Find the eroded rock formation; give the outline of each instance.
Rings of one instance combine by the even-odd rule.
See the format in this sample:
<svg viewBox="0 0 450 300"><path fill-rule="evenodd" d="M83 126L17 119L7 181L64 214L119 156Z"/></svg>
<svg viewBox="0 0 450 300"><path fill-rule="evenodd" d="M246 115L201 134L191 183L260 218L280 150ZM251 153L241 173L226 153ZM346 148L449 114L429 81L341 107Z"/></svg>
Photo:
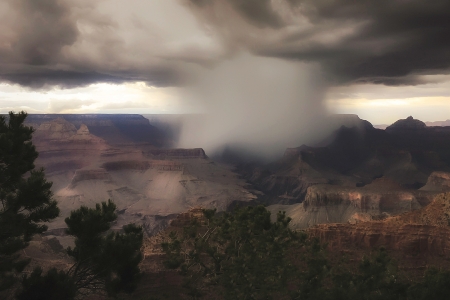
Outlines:
<svg viewBox="0 0 450 300"><path fill-rule="evenodd" d="M150 157L158 159L191 159L193 158L206 159L207 157L203 149L201 148L196 148L192 149L152 149L147 151L146 154Z"/></svg>
<svg viewBox="0 0 450 300"><path fill-rule="evenodd" d="M376 221L362 222L355 224L321 224L308 229L308 233L312 236L327 244L331 250L339 250L359 248L370 249L374 249L381 246L392 250L400 251L400 255L416 256L420 255L431 256L443 256L448 257L450 254L450 229L449 225L450 215L450 193L437 195L435 200L427 206L421 209L403 214L395 217L390 217L383 221Z"/></svg>
<svg viewBox="0 0 450 300"><path fill-rule="evenodd" d="M163 160L151 160L147 161L121 161L107 162L102 165L105 169L113 171L126 170L140 170L155 169L163 171L183 171L184 169L183 164L177 161Z"/></svg>
<svg viewBox="0 0 450 300"><path fill-rule="evenodd" d="M76 171L73 177L69 186L72 189L76 187L77 183L84 181L95 180L110 181L111 179L110 175L109 174L105 169L101 168L99 169L94 169L76 170Z"/></svg>
<svg viewBox="0 0 450 300"><path fill-rule="evenodd" d="M52 140L56 140L67 139L76 134L77 130L75 126L71 123L62 118L58 118L53 120L44 122L37 128L33 137L33 138L37 139Z"/></svg>
<svg viewBox="0 0 450 300"><path fill-rule="evenodd" d="M256 188L265 194L259 197L268 204L273 204L272 211L285 210L293 218L292 225L297 228L305 228L319 223L350 222L378 219L416 209L427 205L436 194L450 190L450 127L428 127L421 121L409 117L393 124L386 130L375 129L366 121L350 118L353 122L348 122L338 129L326 143L314 147L305 145L295 148L288 148L280 160L264 166L242 165L237 169Z"/></svg>

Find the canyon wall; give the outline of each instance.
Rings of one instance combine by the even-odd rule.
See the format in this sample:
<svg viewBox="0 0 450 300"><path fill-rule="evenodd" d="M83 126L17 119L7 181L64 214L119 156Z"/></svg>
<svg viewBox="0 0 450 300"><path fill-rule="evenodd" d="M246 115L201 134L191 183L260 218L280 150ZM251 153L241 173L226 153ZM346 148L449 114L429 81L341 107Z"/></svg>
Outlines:
<svg viewBox="0 0 450 300"><path fill-rule="evenodd" d="M388 249L399 251L401 255L416 256L422 255L429 256L448 257L450 253L450 193L445 194L440 194L426 207L397 216L388 218L382 221L376 221L360 222L356 224L321 224L308 229L308 233L312 236L327 244L330 250L340 250L360 248L365 249L375 249L379 247L384 247Z"/></svg>

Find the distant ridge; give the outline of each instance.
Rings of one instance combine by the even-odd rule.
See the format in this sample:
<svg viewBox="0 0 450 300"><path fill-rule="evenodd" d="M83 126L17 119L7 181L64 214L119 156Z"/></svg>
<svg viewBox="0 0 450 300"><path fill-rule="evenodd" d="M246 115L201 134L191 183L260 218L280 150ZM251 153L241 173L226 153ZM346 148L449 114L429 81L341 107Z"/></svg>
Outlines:
<svg viewBox="0 0 450 300"><path fill-rule="evenodd" d="M450 126L450 119L448 119L444 121L430 121L424 122L427 127L445 127ZM375 125L372 126L377 129L381 129L383 130L390 126L391 125L385 124L379 124Z"/></svg>
<svg viewBox="0 0 450 300"><path fill-rule="evenodd" d="M386 130L398 129L405 130L409 130L422 129L427 127L427 125L423 122L417 119L415 119L411 116L410 116L405 119L402 119L398 120L391 125L386 128Z"/></svg>
<svg viewBox="0 0 450 300"><path fill-rule="evenodd" d="M450 126L450 119L448 119L444 121L436 121L430 122L426 122L424 123L428 126L439 126L443 127L446 126Z"/></svg>
<svg viewBox="0 0 450 300"><path fill-rule="evenodd" d="M161 131L156 127L150 124L149 120L141 115L137 114L29 114L25 122L28 125L37 128L42 124L48 122L58 119L64 120L74 125L78 130L83 124L89 128L90 133L103 139L112 145L127 143L147 143L159 147L164 145L164 137Z"/></svg>

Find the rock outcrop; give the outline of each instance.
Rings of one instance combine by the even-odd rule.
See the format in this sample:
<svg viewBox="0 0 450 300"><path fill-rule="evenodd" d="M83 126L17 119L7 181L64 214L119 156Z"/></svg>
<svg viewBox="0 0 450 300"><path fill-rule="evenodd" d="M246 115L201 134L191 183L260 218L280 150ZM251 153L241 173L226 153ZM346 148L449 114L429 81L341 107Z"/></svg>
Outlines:
<svg viewBox="0 0 450 300"><path fill-rule="evenodd" d="M106 141L96 136L91 134L88 127L84 124L81 124L75 135L71 136L68 140L69 142L80 143L106 144Z"/></svg>
<svg viewBox="0 0 450 300"><path fill-rule="evenodd" d="M424 208L380 221L361 222L356 224L321 224L308 229L308 232L311 236L316 237L322 242L327 243L328 247L333 250L341 250L358 248L373 249L381 246L390 249L399 251L401 255L414 256L422 255L433 256L441 256L448 257L450 254L450 194L441 194L436 197L434 201Z"/></svg>
<svg viewBox="0 0 450 300"><path fill-rule="evenodd" d="M26 123L38 129L42 124L46 124L57 118L62 119L78 128L83 124L89 127L90 133L106 141L111 145L131 144L142 143L157 146L161 146L165 144L164 137L160 131L149 123L149 120L140 115L134 114L113 115L105 114L32 114L27 117Z"/></svg>
<svg viewBox="0 0 450 300"><path fill-rule="evenodd" d="M420 189L420 190L427 191L435 191L439 192L446 191L450 191L450 173L446 172L433 172L429 177L425 186Z"/></svg>
<svg viewBox="0 0 450 300"><path fill-rule="evenodd" d="M84 124L81 124L79 129L77 130L77 134L82 136L86 136L90 134L88 127Z"/></svg>
<svg viewBox="0 0 450 300"><path fill-rule="evenodd" d="M184 169L183 164L176 161L164 160L152 160L148 161L121 161L107 162L103 164L103 167L108 170L114 171L125 170L139 170L143 171L149 169L156 169L162 171L183 171Z"/></svg>
<svg viewBox="0 0 450 300"><path fill-rule="evenodd" d="M85 169L77 170L74 175L69 186L69 188L74 188L79 182L83 181L96 180L108 181L112 180L109 174L105 169L101 168L99 169Z"/></svg>
<svg viewBox="0 0 450 300"><path fill-rule="evenodd" d="M40 124L35 133L34 138L38 139L51 140L58 140L67 139L76 134L77 130L75 126L71 123L62 118L58 118L53 120L44 122Z"/></svg>
<svg viewBox="0 0 450 300"><path fill-rule="evenodd" d="M295 229L304 229L318 224L327 223L356 223L362 221L381 219L391 216L418 209L424 205L429 203L435 194L424 192L416 192L399 188L393 183L381 184L380 183L359 188L350 187L336 186L325 184L314 185L308 188L307 193L303 202L299 204L289 206L279 205L273 205L268 207L274 216L279 210L285 210L288 217L292 218L290 226Z"/></svg>
<svg viewBox="0 0 450 300"><path fill-rule="evenodd" d="M385 130L376 129L361 120L345 117L356 122L347 122L351 127L341 126L327 142L314 147L305 145L295 148L287 148L281 160L265 165L242 165L237 169L254 187L264 193L260 198L265 203L274 205L271 211L286 210L288 215L293 218L292 225L297 228L305 228L319 223L348 222L357 222L378 219L416 209L427 205L436 194L450 190L450 127L427 127L423 122L410 117L396 122Z"/></svg>
<svg viewBox="0 0 450 300"><path fill-rule="evenodd" d="M207 157L203 149L201 148L196 148L192 149L153 149L146 151L146 155L152 158L159 159L194 159L192 158L206 159Z"/></svg>

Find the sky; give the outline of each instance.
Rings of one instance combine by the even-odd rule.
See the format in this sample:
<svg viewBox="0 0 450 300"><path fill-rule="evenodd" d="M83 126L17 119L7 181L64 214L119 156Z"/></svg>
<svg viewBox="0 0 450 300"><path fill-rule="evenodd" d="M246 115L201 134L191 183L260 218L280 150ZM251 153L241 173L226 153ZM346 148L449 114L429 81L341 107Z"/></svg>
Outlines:
<svg viewBox="0 0 450 300"><path fill-rule="evenodd" d="M190 0L5 0L0 3L0 113L22 110L32 113L208 113L211 117L206 126L223 130L223 135L236 133L236 128L251 127L239 140L246 140L248 136L263 135L271 127L272 137L301 135L305 128L311 128L315 120L328 113L353 113L375 124L388 124L411 115L424 121L450 120L450 1L443 0ZM205 137L211 137L212 133L203 133Z"/></svg>

